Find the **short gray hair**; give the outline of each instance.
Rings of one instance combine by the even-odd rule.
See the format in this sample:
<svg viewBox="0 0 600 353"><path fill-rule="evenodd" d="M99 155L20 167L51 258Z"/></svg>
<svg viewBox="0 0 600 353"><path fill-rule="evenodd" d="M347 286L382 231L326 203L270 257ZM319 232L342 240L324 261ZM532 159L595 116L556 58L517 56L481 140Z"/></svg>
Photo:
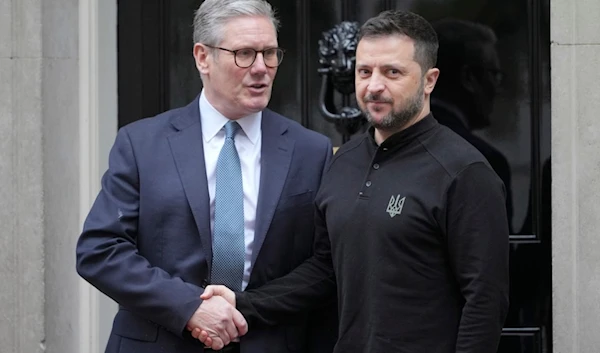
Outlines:
<svg viewBox="0 0 600 353"><path fill-rule="evenodd" d="M195 12L193 36L194 43L199 43L216 46L222 41L222 34L225 23L233 18L243 16L263 16L270 19L276 31L279 29L279 22L271 5L267 2L263 0L205 0Z"/></svg>

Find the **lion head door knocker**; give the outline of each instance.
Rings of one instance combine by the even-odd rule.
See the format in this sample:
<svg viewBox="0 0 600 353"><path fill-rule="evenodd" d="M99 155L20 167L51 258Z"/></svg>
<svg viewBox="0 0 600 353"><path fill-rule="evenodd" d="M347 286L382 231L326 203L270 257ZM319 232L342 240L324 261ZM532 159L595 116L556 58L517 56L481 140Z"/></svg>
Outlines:
<svg viewBox="0 0 600 353"><path fill-rule="evenodd" d="M320 67L318 71L322 78L321 90L319 97L319 108L321 113L327 121L332 122L343 137L343 142L347 141L351 135L360 130L365 121L362 113L358 108L350 106L351 97L355 91L354 81L355 69L355 59L359 27L358 23L344 21L323 34L323 38L319 42L319 59ZM335 92L342 96L337 101L342 107L337 109Z"/></svg>

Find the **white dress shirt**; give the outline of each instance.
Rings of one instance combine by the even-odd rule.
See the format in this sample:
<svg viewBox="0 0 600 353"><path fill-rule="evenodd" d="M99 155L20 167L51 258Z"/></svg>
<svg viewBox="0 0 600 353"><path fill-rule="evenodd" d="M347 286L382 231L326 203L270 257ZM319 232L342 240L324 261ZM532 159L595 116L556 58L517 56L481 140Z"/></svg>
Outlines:
<svg viewBox="0 0 600 353"><path fill-rule="evenodd" d="M262 111L236 120L242 128L235 137L235 145L240 159L243 185L244 205L245 262L242 289L245 289L249 281L252 265L251 261L255 230L257 204L260 181L261 163L261 146L262 138L261 129ZM199 101L202 129L204 153L210 203L210 215L211 233L213 232L214 226L215 195L216 183L216 168L218 157L225 140L224 126L229 120L214 108L208 101L203 90Z"/></svg>

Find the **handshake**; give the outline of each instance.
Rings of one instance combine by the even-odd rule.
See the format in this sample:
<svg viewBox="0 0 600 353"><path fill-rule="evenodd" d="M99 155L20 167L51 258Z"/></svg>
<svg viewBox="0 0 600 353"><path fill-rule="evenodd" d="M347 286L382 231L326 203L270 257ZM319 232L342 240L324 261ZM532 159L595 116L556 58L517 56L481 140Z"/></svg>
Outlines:
<svg viewBox="0 0 600 353"><path fill-rule="evenodd" d="M236 302L235 293L225 286L219 285L208 285L201 297L203 302L190 319L187 324L187 328L193 337L201 341L208 348L215 350L219 350L230 343L236 341L248 332L247 322L241 313L235 308Z"/></svg>

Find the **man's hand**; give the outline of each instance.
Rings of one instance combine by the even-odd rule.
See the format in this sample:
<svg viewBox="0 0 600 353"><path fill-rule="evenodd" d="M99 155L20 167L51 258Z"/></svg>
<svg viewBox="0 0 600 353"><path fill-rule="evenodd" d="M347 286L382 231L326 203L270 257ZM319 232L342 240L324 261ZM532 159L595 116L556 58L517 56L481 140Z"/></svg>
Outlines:
<svg viewBox="0 0 600 353"><path fill-rule="evenodd" d="M209 299L205 299L189 321L186 328L194 333L204 331L207 338L203 342L215 350L220 350L234 339L247 333L247 324L243 316L229 303L223 298L219 296L215 296ZM198 338L199 334L193 337Z"/></svg>
<svg viewBox="0 0 600 353"><path fill-rule="evenodd" d="M214 296L218 296L222 297L233 306L235 307L236 303L236 298L235 293L227 287L222 285L210 285L205 288L203 293L200 298L204 300L209 299Z"/></svg>
<svg viewBox="0 0 600 353"><path fill-rule="evenodd" d="M225 299L231 306L235 307L236 302L235 293L225 286L219 285L208 285L201 296L201 298L205 301L219 297ZM220 344L226 345L230 342L225 343L219 335L216 336L208 330L207 330L202 327L195 327L191 329L191 333L194 338L198 339L206 345L216 350L223 348ZM247 325L244 319L244 326L246 331L244 335L247 331Z"/></svg>

